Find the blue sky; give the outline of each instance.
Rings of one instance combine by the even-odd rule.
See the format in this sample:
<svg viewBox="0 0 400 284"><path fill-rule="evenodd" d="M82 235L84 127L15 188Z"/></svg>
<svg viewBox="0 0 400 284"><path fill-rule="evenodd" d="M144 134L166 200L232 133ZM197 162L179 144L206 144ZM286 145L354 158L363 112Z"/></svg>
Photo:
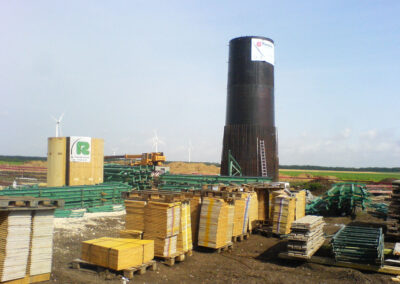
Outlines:
<svg viewBox="0 0 400 284"><path fill-rule="evenodd" d="M47 137L55 135L55 124L49 115L58 116L65 112L62 128L63 136L87 136L105 138L105 153L139 153L152 151L151 139L154 129L165 143L160 146L170 160L187 160L189 139L193 143L192 160L220 162L225 117L228 49L228 41L236 36L255 35L270 37L275 41L275 81L276 123L279 135L279 154L281 164L306 164L332 166L400 166L399 97L400 56L400 1L335 1L0 1L0 134L0 155L30 155L47 156Z"/></svg>

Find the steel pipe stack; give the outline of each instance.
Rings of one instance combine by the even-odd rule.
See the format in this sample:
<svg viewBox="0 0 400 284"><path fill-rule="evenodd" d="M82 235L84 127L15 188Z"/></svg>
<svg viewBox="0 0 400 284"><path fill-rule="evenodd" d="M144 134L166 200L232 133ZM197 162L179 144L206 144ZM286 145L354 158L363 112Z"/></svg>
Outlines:
<svg viewBox="0 0 400 284"><path fill-rule="evenodd" d="M278 164L277 137L275 125L274 104L274 43L270 38L248 36L236 38L230 41L229 54L228 87L226 121L224 130L221 175L228 175L228 154L229 150L242 168L243 176L268 176L278 180Z"/></svg>

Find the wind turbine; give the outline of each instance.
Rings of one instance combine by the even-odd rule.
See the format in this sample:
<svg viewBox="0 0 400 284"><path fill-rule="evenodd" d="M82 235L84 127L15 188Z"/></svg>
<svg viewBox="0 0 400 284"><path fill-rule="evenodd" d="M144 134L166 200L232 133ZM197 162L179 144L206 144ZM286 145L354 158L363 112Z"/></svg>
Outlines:
<svg viewBox="0 0 400 284"><path fill-rule="evenodd" d="M191 157L192 145L191 140L189 140L188 153L188 160L189 164L191 161Z"/></svg>
<svg viewBox="0 0 400 284"><path fill-rule="evenodd" d="M62 135L61 132L61 126L60 124L63 118L64 114L64 112L57 120L55 117L51 116L56 123L56 136L54 137L59 137L60 134L60 136Z"/></svg>
<svg viewBox="0 0 400 284"><path fill-rule="evenodd" d="M112 155L115 156L116 154L117 149L118 151L118 147L113 148L111 149L112 151Z"/></svg>
<svg viewBox="0 0 400 284"><path fill-rule="evenodd" d="M154 130L154 137L152 139L153 147L155 148L155 152L158 152L158 145L161 144L165 144L165 142L164 142L158 137L157 132L158 131Z"/></svg>

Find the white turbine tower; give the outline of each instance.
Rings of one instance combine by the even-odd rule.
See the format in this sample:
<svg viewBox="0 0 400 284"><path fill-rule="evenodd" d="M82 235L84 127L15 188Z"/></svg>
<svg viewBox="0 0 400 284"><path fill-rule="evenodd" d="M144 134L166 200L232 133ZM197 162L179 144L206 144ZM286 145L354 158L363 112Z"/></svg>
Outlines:
<svg viewBox="0 0 400 284"><path fill-rule="evenodd" d="M191 152L193 147L192 146L191 140L189 140L188 151L188 161L190 164L191 160Z"/></svg>
<svg viewBox="0 0 400 284"><path fill-rule="evenodd" d="M157 132L158 131L154 130L154 137L152 139L153 147L155 148L155 152L158 152L158 145L161 144L165 144L165 142L164 142L158 137Z"/></svg>
<svg viewBox="0 0 400 284"><path fill-rule="evenodd" d="M61 122L63 118L64 114L64 112L57 120L55 117L51 116L56 123L56 136L54 137L58 137L62 135L61 130Z"/></svg>

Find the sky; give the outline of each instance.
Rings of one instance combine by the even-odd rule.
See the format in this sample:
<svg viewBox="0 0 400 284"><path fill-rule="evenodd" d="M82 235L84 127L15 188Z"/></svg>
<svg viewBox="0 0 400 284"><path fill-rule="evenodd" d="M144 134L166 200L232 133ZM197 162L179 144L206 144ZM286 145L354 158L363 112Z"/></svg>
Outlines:
<svg viewBox="0 0 400 284"><path fill-rule="evenodd" d="M47 156L47 137L55 136L55 123L51 116L58 117L65 112L61 125L63 136L83 136L103 138L105 142L105 154L137 154L154 151L151 140L155 130L162 141L157 150L164 151L168 160L187 160L189 140L192 144L191 161L220 162L222 146L223 128L225 123L228 50L229 39L249 35L270 37L275 41L275 112L279 138L279 158L282 165L305 165L367 167L371 166L400 167L400 98L399 94L400 62L400 1L359 0L295 1L144 1L20 1L2 0L0 7L0 155Z"/></svg>

